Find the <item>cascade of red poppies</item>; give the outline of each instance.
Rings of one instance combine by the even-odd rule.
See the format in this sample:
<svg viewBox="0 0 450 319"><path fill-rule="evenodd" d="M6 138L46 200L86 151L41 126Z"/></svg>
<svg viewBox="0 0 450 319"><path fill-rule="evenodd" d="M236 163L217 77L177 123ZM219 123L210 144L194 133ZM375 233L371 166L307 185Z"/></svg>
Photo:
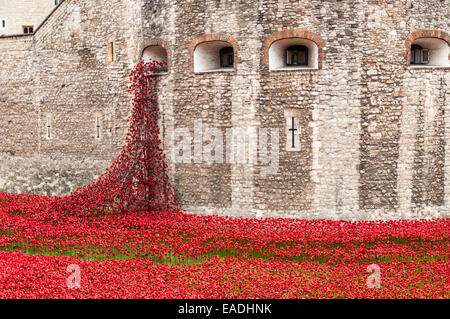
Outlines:
<svg viewBox="0 0 450 319"><path fill-rule="evenodd" d="M158 121L159 115L159 109L157 101L155 71L165 66L164 62L151 61L146 63L140 62L130 74L130 84L127 90L134 95L132 113L129 119L129 129L122 152L107 171L95 182L91 185L80 187L69 195L64 197L56 198L49 208L53 211L79 215L106 213L129 213L147 211L179 212L180 208L174 189L169 180L167 163L161 144Z"/></svg>

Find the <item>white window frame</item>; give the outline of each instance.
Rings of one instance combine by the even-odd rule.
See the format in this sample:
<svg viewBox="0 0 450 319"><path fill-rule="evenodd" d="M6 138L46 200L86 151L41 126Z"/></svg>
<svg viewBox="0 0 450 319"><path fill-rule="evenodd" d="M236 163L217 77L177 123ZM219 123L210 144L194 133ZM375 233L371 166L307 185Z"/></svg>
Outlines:
<svg viewBox="0 0 450 319"><path fill-rule="evenodd" d="M430 56L429 53L430 55L429 49L422 49L421 52L421 63L424 64L429 64L430 60ZM426 54L426 59L425 57Z"/></svg>

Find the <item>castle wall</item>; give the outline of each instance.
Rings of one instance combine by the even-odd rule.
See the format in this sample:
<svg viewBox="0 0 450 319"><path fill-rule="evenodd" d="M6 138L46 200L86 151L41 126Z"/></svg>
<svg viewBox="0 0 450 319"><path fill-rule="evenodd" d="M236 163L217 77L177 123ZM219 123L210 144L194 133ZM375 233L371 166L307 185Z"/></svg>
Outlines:
<svg viewBox="0 0 450 319"><path fill-rule="evenodd" d="M32 37L0 38L2 81L0 97L7 102L0 103L2 114L1 121L2 139L1 144L0 191L49 195L63 195L95 180L111 163L120 152L127 129L126 119L130 113L130 97L126 91L128 75L136 60L136 49L133 43L142 42L132 38L138 34L128 19L134 17L136 8L119 0L108 1L108 6L103 2L65 0ZM114 41L116 61L111 61L110 41Z"/></svg>
<svg viewBox="0 0 450 319"><path fill-rule="evenodd" d="M39 26L55 7L55 0L17 0L13 1L0 1L0 36L5 35L10 35L23 34L23 26L33 26L34 30ZM2 20L5 20L5 27L3 28Z"/></svg>
<svg viewBox="0 0 450 319"><path fill-rule="evenodd" d="M36 117L36 112L33 102L33 88L34 84L33 73L33 40L31 36L21 36L2 39L0 42L0 106L1 118L0 133L2 137L0 141L3 155L18 156L22 156L26 154L32 154L36 153L35 141L37 137L37 125L31 118ZM29 113L30 117L24 116Z"/></svg>
<svg viewBox="0 0 450 319"><path fill-rule="evenodd" d="M87 2L76 0L65 0L34 36L0 40L0 47L8 47L14 55L1 51L0 65L7 79L0 89L1 122L2 135L9 137L1 142L0 191L61 195L94 180L119 153L126 133L126 118L130 110L130 97L126 92L129 71L140 58L144 48L150 45L162 45L168 50L170 72L159 76L158 91L161 110L161 129L171 175L179 197L187 212L236 216L362 219L380 219L448 216L450 204L449 114L448 107L448 68L413 70L406 65L405 42L409 35L417 30L449 30L446 1L355 1L291 0L267 1L195 0L179 1L167 0ZM319 44L319 66L318 70L270 71L266 54L273 39L300 35ZM236 68L226 72L193 73L192 57L195 46L205 40L231 41L236 53ZM276 130L279 134L279 156L276 163L261 162L259 129ZM244 163L229 162L227 129L243 129L247 134ZM185 128L192 139L191 156L184 162L177 161L175 151L181 141L173 136L179 128ZM208 136L212 127L220 130L224 149L223 157L208 162L207 151L212 141ZM294 151L290 151L289 119L295 117L299 145ZM269 153L274 150L275 136L269 134ZM6 115L19 121L8 127ZM272 163L276 169L274 174L266 171ZM115 53L111 53L110 41L114 42ZM96 136L99 122L101 137Z"/></svg>
<svg viewBox="0 0 450 319"><path fill-rule="evenodd" d="M358 219L447 216L449 212L448 193L448 180L445 176L445 134L447 99L448 69L409 70L405 58L405 40L415 30L448 30L448 22L445 17L447 5L440 1L425 4L418 1L373 1L367 2L345 1L260 1L247 2L190 0L177 5L175 20L166 9L162 24L151 12L146 19L154 24L144 30L144 38L159 39L169 44L172 59L171 74L165 76L166 81L171 82L173 95L161 98L172 101L175 127L187 127L194 137L194 121L202 120L203 126L245 128L277 128L280 133L280 150L278 174L260 174L264 165L252 164L201 163L172 163L176 187L188 211L232 215ZM282 30L306 30L321 37L325 43L323 67L318 71L271 72L264 63L265 40ZM185 53L206 34L212 39L220 33L235 39L239 46L237 67L234 73L211 73L193 74L192 57ZM301 135L301 151L285 152L287 140L285 112L295 113L300 119ZM431 108L414 98L423 87L416 81L425 77L428 84L425 93L432 96L431 109L436 109L432 115L422 112ZM175 23L173 31L163 27ZM177 145L175 140L167 149L172 149ZM421 135L427 136L423 142Z"/></svg>

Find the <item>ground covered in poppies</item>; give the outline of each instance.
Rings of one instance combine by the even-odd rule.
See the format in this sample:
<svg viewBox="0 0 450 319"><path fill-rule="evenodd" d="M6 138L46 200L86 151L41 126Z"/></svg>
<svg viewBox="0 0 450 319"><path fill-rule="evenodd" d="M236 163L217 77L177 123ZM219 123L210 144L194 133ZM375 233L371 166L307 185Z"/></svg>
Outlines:
<svg viewBox="0 0 450 319"><path fill-rule="evenodd" d="M95 212L83 217L43 210L47 198L0 193L0 298L446 298L450 298L450 280L449 243L450 219L354 222L339 221L280 219L257 220L158 212L125 214L116 214ZM379 273L367 273L367 267L373 263ZM379 287L373 285L373 276L380 278Z"/></svg>

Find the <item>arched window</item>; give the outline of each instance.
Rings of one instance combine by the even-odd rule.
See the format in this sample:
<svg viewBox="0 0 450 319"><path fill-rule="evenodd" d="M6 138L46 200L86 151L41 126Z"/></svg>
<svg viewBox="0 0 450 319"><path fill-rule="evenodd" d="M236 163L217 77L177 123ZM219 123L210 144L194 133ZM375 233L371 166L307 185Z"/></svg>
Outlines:
<svg viewBox="0 0 450 319"><path fill-rule="evenodd" d="M231 67L231 69L234 65L234 51L232 47L226 47L220 50L220 62L221 68L227 68Z"/></svg>
<svg viewBox="0 0 450 319"><path fill-rule="evenodd" d="M406 40L406 49L405 56L407 65L413 68L442 67L449 68L450 66L450 37L446 32L439 30L418 30L410 33Z"/></svg>
<svg viewBox="0 0 450 319"><path fill-rule="evenodd" d="M315 70L322 69L325 60L326 54L324 50L326 44L320 36L310 31L304 30L282 30L268 36L264 42L263 49L264 54L261 61L263 65L267 66L269 71L276 71Z"/></svg>
<svg viewBox="0 0 450 319"><path fill-rule="evenodd" d="M308 49L306 46L300 45L295 45L287 48L286 53L286 65L289 66L308 66Z"/></svg>
<svg viewBox="0 0 450 319"><path fill-rule="evenodd" d="M161 67L158 69L158 73L167 73L168 71L168 56L167 51L163 46L159 45L154 45L147 47L144 51L142 56L142 60L145 62L152 60L160 62L165 62L166 64L167 65Z"/></svg>
<svg viewBox="0 0 450 319"><path fill-rule="evenodd" d="M318 69L319 55L318 56L319 49L316 43L310 40L301 38L288 38L274 41L268 50L269 58L269 69L272 71L282 70L311 69Z"/></svg>
<svg viewBox="0 0 450 319"><path fill-rule="evenodd" d="M229 42L217 40L203 42L197 45L194 50L194 72L205 72L228 71L234 71L234 50Z"/></svg>

